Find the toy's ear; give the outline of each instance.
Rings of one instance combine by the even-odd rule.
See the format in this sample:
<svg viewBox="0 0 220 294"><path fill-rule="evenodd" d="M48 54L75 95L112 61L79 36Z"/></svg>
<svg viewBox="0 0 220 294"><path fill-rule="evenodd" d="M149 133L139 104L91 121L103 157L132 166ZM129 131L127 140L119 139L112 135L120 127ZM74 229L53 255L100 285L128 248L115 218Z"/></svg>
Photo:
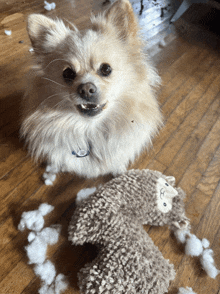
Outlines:
<svg viewBox="0 0 220 294"><path fill-rule="evenodd" d="M27 26L27 30L32 44L36 53L43 52L49 52L53 50L57 45L63 41L71 31L70 29L66 27L64 23L60 20L54 20L43 15L39 14L32 14L28 17Z"/></svg>
<svg viewBox="0 0 220 294"><path fill-rule="evenodd" d="M107 10L105 16L107 20L107 22L109 22L114 26L117 28L117 32L118 32L121 39L126 39L131 36L135 37L137 34L139 28L138 27L138 23L131 4L130 1L126 0L118 0Z"/></svg>
<svg viewBox="0 0 220 294"><path fill-rule="evenodd" d="M171 176L166 176L166 179L169 184L173 186L175 185L175 177Z"/></svg>

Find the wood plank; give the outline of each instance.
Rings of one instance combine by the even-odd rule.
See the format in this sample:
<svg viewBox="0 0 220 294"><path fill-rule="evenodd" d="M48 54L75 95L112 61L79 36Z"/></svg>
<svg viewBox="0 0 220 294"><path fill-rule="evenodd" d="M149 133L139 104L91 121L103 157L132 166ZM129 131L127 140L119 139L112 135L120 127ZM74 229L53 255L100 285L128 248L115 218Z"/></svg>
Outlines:
<svg viewBox="0 0 220 294"><path fill-rule="evenodd" d="M199 102L196 98L198 97L202 97L204 92L208 90L212 96L212 94L217 95L218 91L217 86L218 78L218 74L217 67L215 70L215 64L204 74L203 78L187 96L179 103L175 109L169 116L166 122L165 127L161 130L160 135L160 140L157 140L154 145L154 155L156 155L161 149L168 140L171 134L175 132L178 128L178 127L190 113L192 110ZM210 83L212 85L210 88Z"/></svg>
<svg viewBox="0 0 220 294"><path fill-rule="evenodd" d="M8 194L19 185L19 183L29 176L36 168L36 165L28 158L27 158L23 160L22 161L19 166L16 167L11 171L3 177L0 180L0 184L2 188L1 191L0 200L2 201L7 194Z"/></svg>
<svg viewBox="0 0 220 294"><path fill-rule="evenodd" d="M205 194L211 197L213 194L217 184L219 182L220 176L220 168L219 170L220 162L220 146L215 153L213 159L212 159L210 164L206 170L205 174L202 177L197 187L197 188Z"/></svg>
<svg viewBox="0 0 220 294"><path fill-rule="evenodd" d="M179 66L179 71L175 70L175 75L169 80L163 81L163 85L162 92L159 96L159 100L162 105L162 108L164 116L167 117L169 116L171 110L174 110L180 101L190 93L197 84L202 81L204 76L207 72L214 64L217 60L213 55L209 55L207 51L205 50L197 52L196 56L189 56L189 60L188 58L184 59L187 66ZM197 61L190 66L190 59L194 58Z"/></svg>
<svg viewBox="0 0 220 294"><path fill-rule="evenodd" d="M1 284L0 292L1 294L12 293L21 293L24 288L28 285L30 279L33 279L35 275L30 266L24 263L26 262L23 261L19 263L18 263L15 268L11 271L7 277Z"/></svg>
<svg viewBox="0 0 220 294"><path fill-rule="evenodd" d="M208 92L200 98L199 102L189 114L181 125L168 141L163 147L162 151L157 154L156 159L160 162L169 167L170 170L174 169L177 163L180 159L176 159L181 148L181 157L186 156L188 161L196 154L196 150L209 132L211 128L218 118L220 111L215 111L220 109L220 102L219 100L220 94L212 93L210 96L210 91L206 91ZM193 150L192 153L187 156L188 149ZM175 160L175 164L171 162ZM214 102L211 101L214 99Z"/></svg>
<svg viewBox="0 0 220 294"><path fill-rule="evenodd" d="M22 161L26 156L27 158L27 153L24 149L18 138L16 137L17 131L16 134L13 134L6 139L1 141L0 146L0 179L6 175L8 173Z"/></svg>
<svg viewBox="0 0 220 294"><path fill-rule="evenodd" d="M219 145L219 139L220 119L218 119L214 126L212 128L209 134L204 141L194 159L188 167L183 176L179 184L185 190L188 195L190 195L199 181L201 179L214 155L218 149Z"/></svg>
<svg viewBox="0 0 220 294"><path fill-rule="evenodd" d="M182 149L183 149L181 153L177 155L173 162L166 171L170 173L168 174L173 174L176 178L177 182L179 182L183 175L186 171L188 167L191 163L196 156L197 158L197 153L200 148L200 145L204 139L206 140L201 132L201 130L199 134L195 131L191 138L185 143ZM212 138L213 142L212 141L213 145L212 147L208 147L212 150L213 146L214 146L215 146L214 152L215 152L218 145L220 136L219 131L220 125L220 121L218 120L215 125L215 126L218 130L215 138ZM212 134L212 130L209 135ZM207 150L206 153L208 152Z"/></svg>
<svg viewBox="0 0 220 294"><path fill-rule="evenodd" d="M204 212L205 203L207 206L211 199L216 189L219 182L220 174L219 166L220 164L220 148L219 146L208 166L203 175L202 173L200 178L196 178L194 185L194 191L187 194L186 199L186 207L188 216L192 219L192 224L194 227L198 225L201 217ZM197 174L196 169L194 174Z"/></svg>
<svg viewBox="0 0 220 294"><path fill-rule="evenodd" d="M46 192L49 188L47 190L41 179L39 172L35 170L31 175L30 175L16 187L13 191L3 198L0 209L0 221L2 225L5 220L15 211L18 206L21 210L23 208L22 207L28 199L31 200L31 197L35 194L38 189L41 189L41 193Z"/></svg>

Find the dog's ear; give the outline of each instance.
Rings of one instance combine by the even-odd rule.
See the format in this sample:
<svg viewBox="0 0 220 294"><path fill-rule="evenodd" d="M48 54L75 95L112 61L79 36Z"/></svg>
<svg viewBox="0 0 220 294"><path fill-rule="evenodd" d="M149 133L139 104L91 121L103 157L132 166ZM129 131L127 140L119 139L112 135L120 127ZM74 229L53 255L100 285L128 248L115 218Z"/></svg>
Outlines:
<svg viewBox="0 0 220 294"><path fill-rule="evenodd" d="M52 19L40 14L31 14L28 18L27 24L27 28L30 39L36 53L40 53L41 52L43 53L53 51L56 46L65 39L70 32L70 29L66 27L64 23L60 20L52 20Z"/></svg>
<svg viewBox="0 0 220 294"><path fill-rule="evenodd" d="M119 34L119 36L122 40L127 39L131 37L136 37L139 29L138 23L131 4L128 0L118 0L106 11L105 16L107 20L107 22L109 22L114 26L115 26Z"/></svg>

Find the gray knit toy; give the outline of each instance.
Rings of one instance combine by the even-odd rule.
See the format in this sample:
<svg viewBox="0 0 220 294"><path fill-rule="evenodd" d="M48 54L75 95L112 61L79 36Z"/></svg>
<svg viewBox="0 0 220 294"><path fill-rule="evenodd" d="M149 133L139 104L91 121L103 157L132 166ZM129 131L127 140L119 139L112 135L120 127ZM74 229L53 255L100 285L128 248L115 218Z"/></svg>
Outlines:
<svg viewBox="0 0 220 294"><path fill-rule="evenodd" d="M121 176L110 181L101 187L87 199L81 202L74 213L72 220L69 227L69 239L75 245L81 245L85 243L91 243L97 245L99 249L98 256L90 263L85 265L80 271L78 275L80 292L84 294L135 294L139 293L144 294L161 294L167 292L170 280L174 280L175 274L174 267L163 256L143 228L143 224L162 226L168 224L172 230L185 229L188 225L188 220L185 215L183 199L185 195L183 191L179 188L173 188L175 180L173 177L167 177L157 171L152 171L147 170L131 170Z"/></svg>

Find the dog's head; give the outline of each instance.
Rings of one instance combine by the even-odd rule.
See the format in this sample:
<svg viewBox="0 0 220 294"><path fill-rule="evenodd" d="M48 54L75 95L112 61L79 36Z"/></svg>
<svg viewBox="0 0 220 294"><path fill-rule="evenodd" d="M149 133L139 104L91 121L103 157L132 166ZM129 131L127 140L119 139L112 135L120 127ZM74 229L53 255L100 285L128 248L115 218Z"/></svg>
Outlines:
<svg viewBox="0 0 220 294"><path fill-rule="evenodd" d="M38 90L38 106L43 104L45 106L54 108L69 109L83 116L94 116L105 111L105 109L111 108L123 93L123 97L134 97L136 92L140 91L139 82L146 78L146 66L144 66L142 58L141 42L138 36L138 25L131 5L128 0L118 0L104 13L96 17L91 17L91 29L80 31L73 25L67 26L60 20L53 20L45 16L38 14L33 14L28 17L28 31L38 62Z"/></svg>

